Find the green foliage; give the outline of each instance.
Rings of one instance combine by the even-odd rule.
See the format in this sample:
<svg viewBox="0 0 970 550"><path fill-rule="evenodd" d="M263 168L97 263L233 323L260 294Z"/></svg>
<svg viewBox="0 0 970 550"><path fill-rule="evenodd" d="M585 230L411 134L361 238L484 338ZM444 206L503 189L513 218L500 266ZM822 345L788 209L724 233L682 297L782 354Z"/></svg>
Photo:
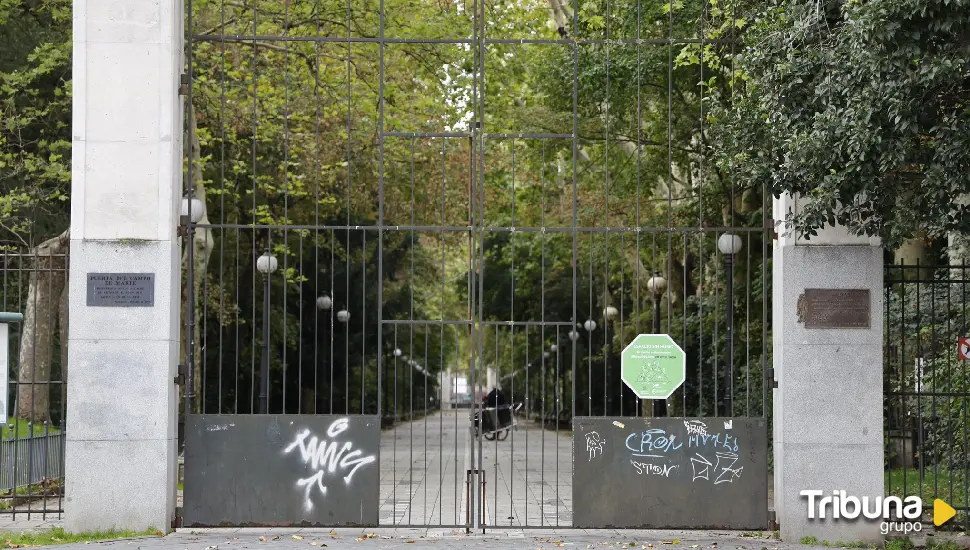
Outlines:
<svg viewBox="0 0 970 550"><path fill-rule="evenodd" d="M956 200L970 190L967 101L970 93L965 76L970 67L970 43L963 39L970 30L970 11L966 2L945 0L878 0L871 2L824 3L790 0L758 7L734 61L744 76L744 86L728 101L713 101L711 111L718 165L744 185L768 188L773 194L796 193L811 201L792 221L795 228L812 236L824 224L840 223L859 234L881 237L889 248L920 233L932 239L970 230L970 220Z"/></svg>
<svg viewBox="0 0 970 550"><path fill-rule="evenodd" d="M805 536L800 539L800 543L803 544L811 545L815 545L819 544L819 542L817 538L813 536Z"/></svg>
<svg viewBox="0 0 970 550"><path fill-rule="evenodd" d="M34 245L66 229L69 217L71 81L71 3L66 0L44 0L27 4L16 0L0 0L0 34L6 37L0 58L0 250Z"/></svg>

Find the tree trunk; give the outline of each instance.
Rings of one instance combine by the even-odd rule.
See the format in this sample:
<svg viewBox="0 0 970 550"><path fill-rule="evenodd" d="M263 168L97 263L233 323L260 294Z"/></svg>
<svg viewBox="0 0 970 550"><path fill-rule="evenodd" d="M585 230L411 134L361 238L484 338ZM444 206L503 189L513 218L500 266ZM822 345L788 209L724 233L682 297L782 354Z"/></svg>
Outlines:
<svg viewBox="0 0 970 550"><path fill-rule="evenodd" d="M194 395L193 400L193 413L201 412L202 381L201 316L203 310L202 303L202 289L208 260L214 247L214 241L211 230L206 227L195 227L193 231L192 254L192 267L189 266L188 248L183 254L183 272L187 274L190 268L193 272L193 289L187 283L183 285L182 298L182 312L188 312L190 291L193 299L193 344L192 349L193 367L192 378ZM192 192L194 197L206 204L206 193L202 171L200 145L197 135L195 111L190 104L188 108L190 154L193 165L192 182ZM186 324L184 320L180 325L180 351L183 364L187 364L185 354ZM198 223L204 225L209 223L206 207Z"/></svg>
<svg viewBox="0 0 970 550"><path fill-rule="evenodd" d="M65 292L66 271L65 256L69 246L69 233L66 231L60 235L42 243L33 250L34 264L30 274L27 301L25 307L17 376L17 394L16 417L37 423L50 421L50 373L54 342L54 334L62 297Z"/></svg>

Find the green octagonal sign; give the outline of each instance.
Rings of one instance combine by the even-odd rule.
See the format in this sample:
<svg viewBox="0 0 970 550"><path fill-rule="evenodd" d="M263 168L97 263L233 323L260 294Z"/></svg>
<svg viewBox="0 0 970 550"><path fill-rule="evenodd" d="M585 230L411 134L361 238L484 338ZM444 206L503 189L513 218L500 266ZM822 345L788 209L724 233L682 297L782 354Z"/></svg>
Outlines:
<svg viewBox="0 0 970 550"><path fill-rule="evenodd" d="M621 380L642 399L666 399L686 380L686 354L668 334L639 334L621 353Z"/></svg>

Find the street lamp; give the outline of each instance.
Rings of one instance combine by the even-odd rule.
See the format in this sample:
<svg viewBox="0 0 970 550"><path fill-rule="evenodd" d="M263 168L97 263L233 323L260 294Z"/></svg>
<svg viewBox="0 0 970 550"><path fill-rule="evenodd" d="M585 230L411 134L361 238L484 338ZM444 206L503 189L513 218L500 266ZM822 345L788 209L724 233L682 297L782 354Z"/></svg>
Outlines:
<svg viewBox="0 0 970 550"><path fill-rule="evenodd" d="M594 320L590 319L588 319L583 325L585 329L588 332L592 332L596 330L597 324Z"/></svg>
<svg viewBox="0 0 970 550"><path fill-rule="evenodd" d="M724 233L718 238L717 245L719 251L724 255L726 278L726 296L727 300L726 311L726 367L724 389L724 406L725 416L733 416L733 257L742 249L742 238L732 233Z"/></svg>
<svg viewBox="0 0 970 550"><path fill-rule="evenodd" d="M606 320L611 321L617 317L619 313L617 309L613 306L609 306L604 309L604 316Z"/></svg>
<svg viewBox="0 0 970 550"><path fill-rule="evenodd" d="M667 287L667 283L660 271L655 271L653 275L647 282L647 286L653 297L653 330L655 334L660 334L660 303ZM666 416L667 405L666 400L653 400L653 417L659 417Z"/></svg>
<svg viewBox="0 0 970 550"><path fill-rule="evenodd" d="M181 199L180 214L182 216L189 217L190 223L197 223L201 220L205 213L205 205L201 200L194 196L190 197L187 195Z"/></svg>
<svg viewBox="0 0 970 550"><path fill-rule="evenodd" d="M269 343L270 334L269 321L270 299L270 276L278 267L278 260L268 251L257 259L256 266L259 271L264 274L263 335L260 392L259 400L261 414L268 414Z"/></svg>
<svg viewBox="0 0 970 550"><path fill-rule="evenodd" d="M336 316L338 321L342 323L347 323L350 317L350 313L345 309L341 309L341 310L337 312Z"/></svg>
<svg viewBox="0 0 970 550"><path fill-rule="evenodd" d="M568 334L569 339L574 342L578 340L579 338L579 333L574 330L570 330Z"/></svg>
<svg viewBox="0 0 970 550"><path fill-rule="evenodd" d="M332 306L332 299L325 293L316 299L316 304L318 309L322 311L329 311Z"/></svg>

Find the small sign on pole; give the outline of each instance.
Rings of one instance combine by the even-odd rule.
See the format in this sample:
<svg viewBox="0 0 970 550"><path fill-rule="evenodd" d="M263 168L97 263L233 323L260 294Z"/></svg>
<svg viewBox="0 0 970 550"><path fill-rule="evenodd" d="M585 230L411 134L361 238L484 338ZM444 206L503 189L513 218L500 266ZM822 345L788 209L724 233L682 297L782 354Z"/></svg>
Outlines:
<svg viewBox="0 0 970 550"><path fill-rule="evenodd" d="M960 337L958 343L958 348L959 358L962 360L970 360L970 338L966 337Z"/></svg>
<svg viewBox="0 0 970 550"><path fill-rule="evenodd" d="M621 352L621 379L640 399L667 399L686 380L686 354L668 334L640 334Z"/></svg>

